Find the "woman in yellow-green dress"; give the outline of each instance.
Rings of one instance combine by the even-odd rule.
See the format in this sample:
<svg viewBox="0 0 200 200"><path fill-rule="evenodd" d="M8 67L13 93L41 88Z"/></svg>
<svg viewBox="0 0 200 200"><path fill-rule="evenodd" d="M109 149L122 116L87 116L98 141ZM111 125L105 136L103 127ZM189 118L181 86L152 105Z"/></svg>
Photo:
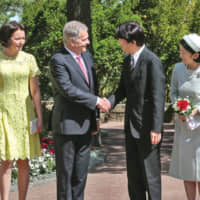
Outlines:
<svg viewBox="0 0 200 200"><path fill-rule="evenodd" d="M13 163L13 161L16 161L18 169L18 181L19 199L24 200L26 197L29 180L29 159L41 156L39 134L42 130L42 115L40 99L40 91L38 85L38 77L39 71L34 57L30 54L23 52L22 49L25 43L25 29L23 25L13 21L3 25L0 29L0 42L3 48L0 52L0 157L1 161L0 174L0 185L1 199L8 200L11 181L11 174ZM36 118L38 119L36 125L36 133L31 135L30 128L30 122ZM29 88L32 97L30 97Z"/></svg>

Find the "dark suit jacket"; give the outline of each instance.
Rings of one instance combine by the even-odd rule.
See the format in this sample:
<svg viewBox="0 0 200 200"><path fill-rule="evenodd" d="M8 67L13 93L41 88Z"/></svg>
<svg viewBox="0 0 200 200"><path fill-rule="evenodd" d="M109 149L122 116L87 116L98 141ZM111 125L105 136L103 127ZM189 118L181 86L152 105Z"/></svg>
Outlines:
<svg viewBox="0 0 200 200"><path fill-rule="evenodd" d="M57 53L51 58L50 65L50 76L52 81L54 94L54 100L55 102L53 111L52 122L52 128L54 133L64 135L81 135L96 130L96 115L97 89L97 85L95 71L92 56L87 52L82 53L81 55L86 65L88 73L89 81L89 86L78 64L67 50L63 48L61 52Z"/></svg>
<svg viewBox="0 0 200 200"><path fill-rule="evenodd" d="M134 69L131 69L130 62L130 55L126 55L124 61L123 65L123 69L119 86L115 94L109 97L112 107L113 107L123 99L126 97L127 99L125 114L125 131L129 129L134 138L139 138L151 131L161 132L162 128L164 108L165 96L165 79L162 65L159 58L149 50L145 47L140 55L138 60Z"/></svg>

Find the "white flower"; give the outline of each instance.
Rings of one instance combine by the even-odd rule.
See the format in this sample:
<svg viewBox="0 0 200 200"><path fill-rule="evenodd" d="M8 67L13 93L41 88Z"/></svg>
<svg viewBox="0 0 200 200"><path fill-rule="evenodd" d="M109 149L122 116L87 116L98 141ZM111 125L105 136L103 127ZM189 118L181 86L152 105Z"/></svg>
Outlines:
<svg viewBox="0 0 200 200"><path fill-rule="evenodd" d="M44 157L42 156L41 155L38 159L39 162L43 162L44 161Z"/></svg>
<svg viewBox="0 0 200 200"><path fill-rule="evenodd" d="M187 106L187 110L188 112L191 108L191 106Z"/></svg>
<svg viewBox="0 0 200 200"><path fill-rule="evenodd" d="M44 168L46 168L47 167L45 163L43 163L42 166Z"/></svg>

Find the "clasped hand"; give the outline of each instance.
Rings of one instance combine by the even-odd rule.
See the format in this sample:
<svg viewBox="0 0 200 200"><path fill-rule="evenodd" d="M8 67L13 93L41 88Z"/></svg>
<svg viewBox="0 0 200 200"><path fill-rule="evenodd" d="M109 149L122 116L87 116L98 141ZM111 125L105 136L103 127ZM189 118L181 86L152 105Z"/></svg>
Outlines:
<svg viewBox="0 0 200 200"><path fill-rule="evenodd" d="M111 105L108 99L104 98L99 98L99 103L98 101L97 107L101 110L105 112L107 112L111 109Z"/></svg>
<svg viewBox="0 0 200 200"><path fill-rule="evenodd" d="M190 116L190 117L194 117L195 115L199 114L199 112L197 108L195 108L192 112ZM183 121L187 120L186 119L186 117L182 115L178 115L179 119Z"/></svg>

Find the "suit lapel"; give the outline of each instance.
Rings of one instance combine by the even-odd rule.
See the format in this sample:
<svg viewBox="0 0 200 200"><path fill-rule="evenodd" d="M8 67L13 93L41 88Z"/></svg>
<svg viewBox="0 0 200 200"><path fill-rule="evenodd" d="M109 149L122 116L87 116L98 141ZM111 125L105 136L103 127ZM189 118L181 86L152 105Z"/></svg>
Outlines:
<svg viewBox="0 0 200 200"><path fill-rule="evenodd" d="M142 67L145 55L146 47L145 47L141 53L134 68L132 69L130 65L131 59L130 61L131 57L130 55L129 57L129 65L132 78L134 78L137 73L141 67Z"/></svg>
<svg viewBox="0 0 200 200"><path fill-rule="evenodd" d="M92 64L88 58L89 57L85 55L87 54L83 53L81 55L85 63L85 65L87 69L89 82L89 85L92 89L93 85L93 80L92 69L91 71L92 67L91 64Z"/></svg>
<svg viewBox="0 0 200 200"><path fill-rule="evenodd" d="M66 55L66 59L69 64L70 65L74 67L74 68L77 72L87 85L88 85L87 81L79 65L74 59L70 53L65 49L62 51L64 51Z"/></svg>

